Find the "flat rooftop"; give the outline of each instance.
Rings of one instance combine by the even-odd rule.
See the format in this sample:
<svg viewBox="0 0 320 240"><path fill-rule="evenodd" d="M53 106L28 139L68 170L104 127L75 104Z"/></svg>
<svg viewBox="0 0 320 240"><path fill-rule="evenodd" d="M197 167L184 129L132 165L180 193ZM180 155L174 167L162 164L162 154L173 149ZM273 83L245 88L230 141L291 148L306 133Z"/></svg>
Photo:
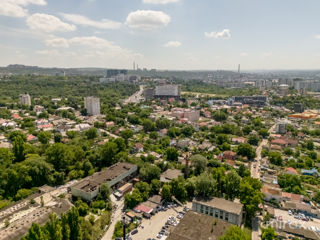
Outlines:
<svg viewBox="0 0 320 240"><path fill-rule="evenodd" d="M174 228L167 239L168 240L207 240L209 239L214 240L218 240L232 224L206 215L197 213L192 211L188 211L177 226Z"/></svg>
<svg viewBox="0 0 320 240"><path fill-rule="evenodd" d="M200 199L196 199L192 202L195 202L208 206L225 211L231 213L238 215L242 214L243 204L226 200L222 198L213 198L208 200Z"/></svg>
<svg viewBox="0 0 320 240"><path fill-rule="evenodd" d="M91 176L87 177L78 183L72 186L73 188L77 188L87 192L91 192L91 191L95 190L96 187L102 184L113 180L114 179L127 172L134 167L136 167L136 165L128 163L120 162L115 164L110 167L103 170L94 174Z"/></svg>

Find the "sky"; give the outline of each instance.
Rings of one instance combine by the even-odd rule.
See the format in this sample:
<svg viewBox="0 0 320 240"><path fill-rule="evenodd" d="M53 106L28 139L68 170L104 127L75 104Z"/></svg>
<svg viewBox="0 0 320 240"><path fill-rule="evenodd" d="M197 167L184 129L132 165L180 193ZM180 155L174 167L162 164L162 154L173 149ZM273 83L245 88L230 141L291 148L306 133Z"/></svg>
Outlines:
<svg viewBox="0 0 320 240"><path fill-rule="evenodd" d="M306 69L320 69L320 0L314 0L0 0L0 66L11 64L35 65L45 67L76 67L133 68L133 61L141 68L154 69L183 70L236 70L238 65L247 70Z"/></svg>

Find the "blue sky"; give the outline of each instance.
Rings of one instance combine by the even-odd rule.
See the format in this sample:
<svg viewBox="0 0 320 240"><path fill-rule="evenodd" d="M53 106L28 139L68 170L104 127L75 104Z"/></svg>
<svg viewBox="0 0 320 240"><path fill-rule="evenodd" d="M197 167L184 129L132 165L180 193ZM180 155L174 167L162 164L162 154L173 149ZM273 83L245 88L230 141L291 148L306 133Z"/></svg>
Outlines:
<svg viewBox="0 0 320 240"><path fill-rule="evenodd" d="M239 62L243 69L320 69L320 1L316 0L190 0L0 0L0 66L15 63L54 67L85 67L132 68L133 60L141 67L163 69L196 70L236 69Z"/></svg>

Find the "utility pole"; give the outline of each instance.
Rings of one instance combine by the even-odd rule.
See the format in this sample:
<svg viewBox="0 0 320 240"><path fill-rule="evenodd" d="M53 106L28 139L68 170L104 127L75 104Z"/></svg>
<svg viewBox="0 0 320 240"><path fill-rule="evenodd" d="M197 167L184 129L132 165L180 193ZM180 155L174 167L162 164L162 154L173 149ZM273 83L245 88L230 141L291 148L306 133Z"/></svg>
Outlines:
<svg viewBox="0 0 320 240"><path fill-rule="evenodd" d="M122 219L123 229L123 240L126 240L126 228L125 221L125 217L124 215Z"/></svg>

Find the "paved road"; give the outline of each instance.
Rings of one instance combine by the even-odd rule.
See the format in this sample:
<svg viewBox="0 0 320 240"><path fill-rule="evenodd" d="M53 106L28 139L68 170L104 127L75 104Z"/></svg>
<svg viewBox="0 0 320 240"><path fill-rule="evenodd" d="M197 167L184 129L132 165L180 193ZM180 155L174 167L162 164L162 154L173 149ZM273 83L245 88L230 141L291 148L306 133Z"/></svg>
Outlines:
<svg viewBox="0 0 320 240"><path fill-rule="evenodd" d="M140 87L139 91L135 93L124 101L124 104L135 103L139 103L143 93L144 87L143 85L138 86Z"/></svg>
<svg viewBox="0 0 320 240"><path fill-rule="evenodd" d="M111 195L111 199L113 203L113 205L118 205L118 206L115 211L114 209L112 212L112 218L111 223L107 231L104 236L103 236L101 240L111 240L113 235L114 230L116 222L122 220L122 211L124 204L124 198L118 201L117 201L113 195Z"/></svg>
<svg viewBox="0 0 320 240"><path fill-rule="evenodd" d="M261 158L261 152L264 146L265 146L268 144L268 140L267 139L263 139L261 143L259 145L256 150L256 159L257 161L252 163L251 166L251 177L255 178L260 180L260 176L261 176L260 172ZM260 220L258 217L255 217L252 221L252 240L259 240L260 238L261 233L261 229L259 228ZM268 132L269 134L273 132L276 126L276 124L274 124L269 130Z"/></svg>

